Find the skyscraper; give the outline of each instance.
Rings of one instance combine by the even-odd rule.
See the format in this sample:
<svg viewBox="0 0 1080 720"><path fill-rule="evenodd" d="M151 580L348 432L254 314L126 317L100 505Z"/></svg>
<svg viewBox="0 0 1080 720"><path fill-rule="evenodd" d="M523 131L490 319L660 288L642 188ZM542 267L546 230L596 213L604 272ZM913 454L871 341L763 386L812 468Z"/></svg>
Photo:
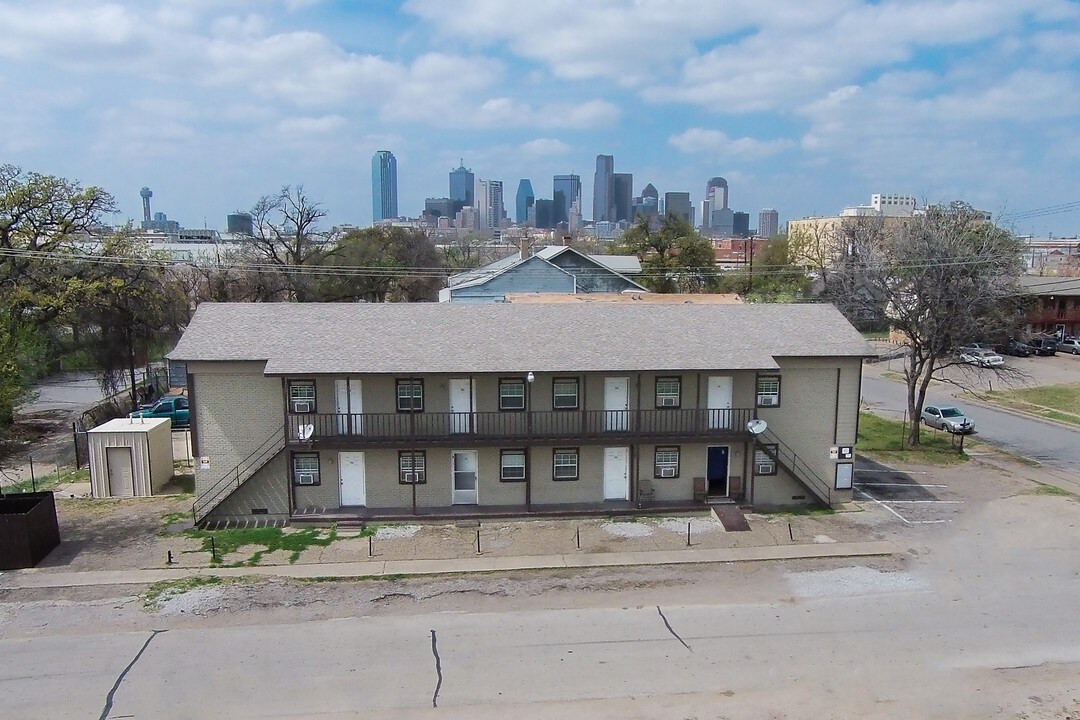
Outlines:
<svg viewBox="0 0 1080 720"><path fill-rule="evenodd" d="M449 196L453 204L453 209L456 214L463 207L474 206L475 202L474 190L475 184L475 177L471 170L464 167L462 159L458 168L449 173Z"/></svg>
<svg viewBox="0 0 1080 720"><path fill-rule="evenodd" d="M597 155L596 160L596 168L594 176L593 222L613 221L614 217L614 158L610 155Z"/></svg>
<svg viewBox="0 0 1080 720"><path fill-rule="evenodd" d="M537 199L535 202L535 227L542 229L550 229L554 227L553 214L553 201L549 199Z"/></svg>
<svg viewBox="0 0 1080 720"><path fill-rule="evenodd" d="M718 227L718 223L727 218L727 214L717 212L728 209L728 183L723 177L713 177L707 182L704 200L702 206L702 227L707 228Z"/></svg>
<svg viewBox="0 0 1080 720"><path fill-rule="evenodd" d="M516 208L515 219L518 224L523 224L527 222L529 217L529 209L534 205L535 197L530 179L521 179L517 190L516 199Z"/></svg>
<svg viewBox="0 0 1080 720"><path fill-rule="evenodd" d="M633 175L629 173L615 173L613 185L614 206L615 210L613 219L617 222L620 221L632 221L633 194Z"/></svg>
<svg viewBox="0 0 1080 720"><path fill-rule="evenodd" d="M373 222L388 219L398 218L397 171L396 159L391 151L381 150L375 153L372 159Z"/></svg>
<svg viewBox="0 0 1080 720"><path fill-rule="evenodd" d="M649 221L650 226L655 226L658 220L659 214L659 205L658 190L650 183L645 186L642 192L642 196L635 199L633 207L631 220L636 223L640 216Z"/></svg>
<svg viewBox="0 0 1080 720"><path fill-rule="evenodd" d="M553 207L554 223L568 222L572 204L577 202L580 208L581 194L581 185L580 176L573 174L554 176L553 193L554 209Z"/></svg>
<svg viewBox="0 0 1080 720"><path fill-rule="evenodd" d="M499 228L505 216L505 209L503 195L503 182L495 180L479 180L476 184L477 207L479 212L479 220L481 229Z"/></svg>
<svg viewBox="0 0 1080 720"><path fill-rule="evenodd" d="M733 226L732 234L736 237L746 238L750 236L749 225L749 213L741 212L733 212Z"/></svg>
<svg viewBox="0 0 1080 720"><path fill-rule="evenodd" d="M778 232L778 211L772 208L764 208L759 214L757 236L765 238L773 238L777 236Z"/></svg>
<svg viewBox="0 0 1080 720"><path fill-rule="evenodd" d="M693 208L690 199L690 193L686 192L665 192L664 211L666 215L679 218L689 223L693 224Z"/></svg>

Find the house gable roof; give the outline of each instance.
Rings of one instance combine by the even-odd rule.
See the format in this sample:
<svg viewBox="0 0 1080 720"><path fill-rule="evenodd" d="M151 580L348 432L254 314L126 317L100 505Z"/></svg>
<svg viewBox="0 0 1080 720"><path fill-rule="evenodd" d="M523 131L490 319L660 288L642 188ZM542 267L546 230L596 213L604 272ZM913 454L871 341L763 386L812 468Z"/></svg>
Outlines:
<svg viewBox="0 0 1080 720"><path fill-rule="evenodd" d="M203 303L169 358L182 361L265 361L267 375L368 373L383 374L504 372L616 372L778 368L774 356L832 356L862 357L872 354L865 340L832 305L634 305L599 303L571 305L415 303L373 304L269 303Z"/></svg>
<svg viewBox="0 0 1080 720"><path fill-rule="evenodd" d="M523 260L517 259L512 262L506 263L499 261L486 267L488 271L473 278L459 282L449 286L453 290L482 286L511 271L527 267L528 265L540 263L568 276L573 276L568 271L537 255L533 255ZM472 271L476 274L480 271Z"/></svg>
<svg viewBox="0 0 1080 720"><path fill-rule="evenodd" d="M640 261L634 256L621 256L587 255L568 246L556 245L547 245L523 260L518 253L512 254L481 267L453 275L448 278L447 287L454 289L479 286L508 271L529 262L536 257L556 267L560 267L548 261L566 252L571 252L596 267L612 273L643 292L649 292L646 288L624 274L625 272L640 273Z"/></svg>

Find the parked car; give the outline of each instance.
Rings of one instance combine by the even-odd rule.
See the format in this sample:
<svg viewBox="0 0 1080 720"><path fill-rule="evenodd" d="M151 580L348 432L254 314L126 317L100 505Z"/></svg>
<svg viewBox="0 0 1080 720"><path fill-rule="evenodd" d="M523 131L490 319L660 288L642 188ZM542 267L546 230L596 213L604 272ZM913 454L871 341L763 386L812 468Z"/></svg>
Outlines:
<svg viewBox="0 0 1080 720"><path fill-rule="evenodd" d="M1069 352L1075 355L1080 354L1080 340L1074 339L1067 339L1058 344L1057 349L1063 352Z"/></svg>
<svg viewBox="0 0 1080 720"><path fill-rule="evenodd" d="M1057 348L1057 343L1056 339L1041 337L1029 339L1027 344L1035 350L1035 354L1041 356L1052 356L1056 354Z"/></svg>
<svg viewBox="0 0 1080 720"><path fill-rule="evenodd" d="M952 406L941 407L937 406L927 406L922 410L921 419L926 425L955 434L969 434L975 432L975 424L960 408Z"/></svg>
<svg viewBox="0 0 1080 720"><path fill-rule="evenodd" d="M960 359L962 362L980 367L1000 367L1004 365L1004 360L1002 357L991 350L969 348L961 348Z"/></svg>
<svg viewBox="0 0 1080 720"><path fill-rule="evenodd" d="M169 418L173 428L190 426L189 407L189 399L185 396L166 395L162 397L150 408L132 412L129 417L136 418Z"/></svg>
<svg viewBox="0 0 1080 720"><path fill-rule="evenodd" d="M1035 351L1027 344L1014 340L1007 343L993 346L995 352L1002 355L1008 355L1016 357L1030 357Z"/></svg>

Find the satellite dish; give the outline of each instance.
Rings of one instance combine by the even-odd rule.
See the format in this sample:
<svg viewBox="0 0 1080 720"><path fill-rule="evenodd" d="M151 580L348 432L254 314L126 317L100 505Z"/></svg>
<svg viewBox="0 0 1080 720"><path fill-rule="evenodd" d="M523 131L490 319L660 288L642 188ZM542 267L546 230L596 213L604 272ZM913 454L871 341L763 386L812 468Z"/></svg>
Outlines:
<svg viewBox="0 0 1080 720"><path fill-rule="evenodd" d="M297 434L299 439L305 441L310 439L314 432L314 424L306 424L298 427Z"/></svg>
<svg viewBox="0 0 1080 720"><path fill-rule="evenodd" d="M745 429L751 434L756 436L762 434L768 428L766 421L762 419L755 419L748 422Z"/></svg>

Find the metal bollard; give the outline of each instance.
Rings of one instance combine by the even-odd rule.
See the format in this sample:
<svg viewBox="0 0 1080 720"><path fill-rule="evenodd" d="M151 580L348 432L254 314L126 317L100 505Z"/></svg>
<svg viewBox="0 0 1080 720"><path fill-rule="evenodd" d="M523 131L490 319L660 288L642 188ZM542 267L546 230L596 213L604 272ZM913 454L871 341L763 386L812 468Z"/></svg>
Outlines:
<svg viewBox="0 0 1080 720"><path fill-rule="evenodd" d="M369 557L373 557L373 535L369 535L368 537L369 541Z"/></svg>
<svg viewBox="0 0 1080 720"><path fill-rule="evenodd" d="M481 538L480 529L478 527L476 533L477 554L482 554L481 543Z"/></svg>
<svg viewBox="0 0 1080 720"><path fill-rule="evenodd" d="M789 537L792 542L794 541L793 534L792 526L791 523L788 523L789 529Z"/></svg>
<svg viewBox="0 0 1080 720"><path fill-rule="evenodd" d="M577 549L580 550L581 548L580 531L580 527L577 527L576 535L576 539Z"/></svg>
<svg viewBox="0 0 1080 720"><path fill-rule="evenodd" d="M213 535L210 538L211 549L212 561L217 561L216 550L216 546L215 541Z"/></svg>
<svg viewBox="0 0 1080 720"><path fill-rule="evenodd" d="M691 522L688 521L687 526L687 547L691 547Z"/></svg>

